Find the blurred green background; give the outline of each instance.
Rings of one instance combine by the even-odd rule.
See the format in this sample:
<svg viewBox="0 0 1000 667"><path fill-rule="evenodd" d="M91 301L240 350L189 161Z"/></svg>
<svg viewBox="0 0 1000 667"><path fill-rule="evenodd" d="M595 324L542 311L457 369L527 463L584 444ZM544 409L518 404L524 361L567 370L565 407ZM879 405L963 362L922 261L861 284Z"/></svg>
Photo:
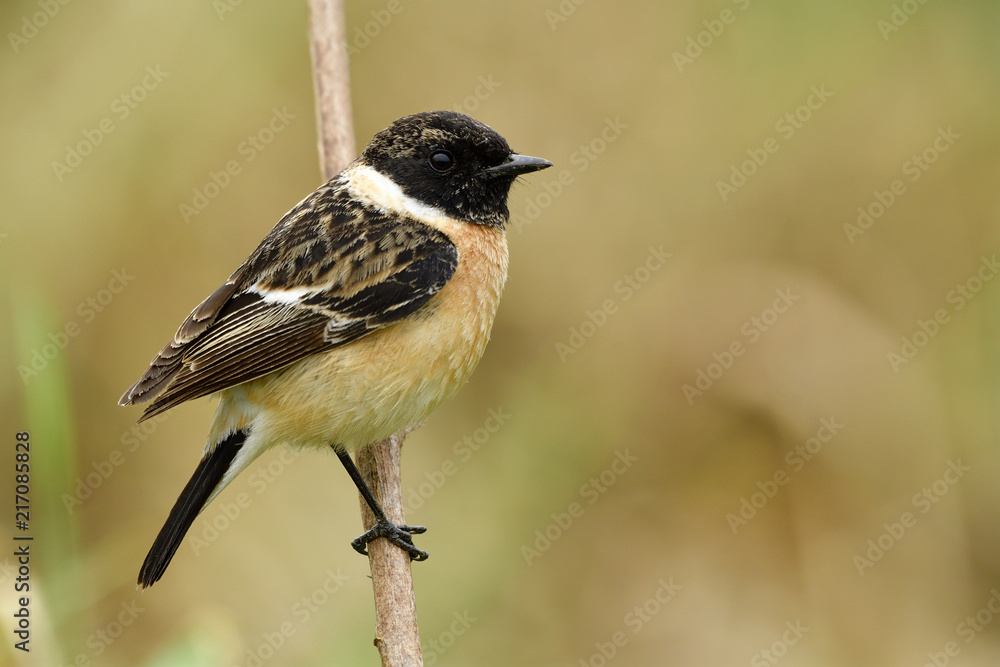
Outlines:
<svg viewBox="0 0 1000 667"><path fill-rule="evenodd" d="M1000 281L993 281L1000 238L1000 5L987 1L903 2L422 2L347 2L357 145L401 115L437 108L459 108L498 129L518 151L551 159L556 168L524 178L511 194L510 279L488 351L470 385L407 440L402 464L411 522L431 527L418 543L434 557L414 568L426 665L994 665L1000 663L1000 423ZM139 410L115 405L190 310L226 278L285 211L320 184L305 3L7 0L0 8L6 43L0 49L0 330L3 517L0 538L13 545L13 434L32 433L32 652L12 650L15 562L0 556L1 663L19 665L377 665L368 564L348 547L360 530L357 494L333 455L270 452L232 484L198 520L161 583L140 594L133 583L143 557L200 456L215 403L199 399L135 430Z"/></svg>

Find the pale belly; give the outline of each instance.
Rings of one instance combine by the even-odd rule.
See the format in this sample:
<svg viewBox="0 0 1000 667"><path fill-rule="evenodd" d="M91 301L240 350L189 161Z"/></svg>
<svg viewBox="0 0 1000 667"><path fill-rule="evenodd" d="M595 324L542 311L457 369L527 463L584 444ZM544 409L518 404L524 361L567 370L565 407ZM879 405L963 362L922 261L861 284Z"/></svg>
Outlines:
<svg viewBox="0 0 1000 667"><path fill-rule="evenodd" d="M436 326L433 315L429 320L405 321L372 334L340 350L306 359L255 389L248 398L265 409L252 427L271 442L306 447L326 447L334 444L351 451L423 421L435 408L452 395L466 382L483 354L493 320L470 323L478 326L463 328Z"/></svg>

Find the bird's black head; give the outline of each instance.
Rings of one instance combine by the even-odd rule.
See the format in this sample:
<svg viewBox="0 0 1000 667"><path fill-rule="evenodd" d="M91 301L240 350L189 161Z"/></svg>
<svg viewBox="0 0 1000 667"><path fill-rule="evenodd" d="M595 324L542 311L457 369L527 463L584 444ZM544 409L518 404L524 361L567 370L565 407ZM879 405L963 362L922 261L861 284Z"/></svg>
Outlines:
<svg viewBox="0 0 1000 667"><path fill-rule="evenodd" d="M551 166L547 160L514 154L505 139L490 127L466 115L449 110L420 113L402 118L374 136L360 157L360 162L372 167L398 185L405 195L454 217L479 224L503 226L509 218L507 199L510 187L519 175Z"/></svg>

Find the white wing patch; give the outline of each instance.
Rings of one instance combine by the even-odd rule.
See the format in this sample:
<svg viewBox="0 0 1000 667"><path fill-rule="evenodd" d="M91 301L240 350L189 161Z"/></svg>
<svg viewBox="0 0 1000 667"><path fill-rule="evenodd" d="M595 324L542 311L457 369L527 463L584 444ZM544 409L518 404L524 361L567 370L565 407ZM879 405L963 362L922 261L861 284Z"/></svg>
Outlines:
<svg viewBox="0 0 1000 667"><path fill-rule="evenodd" d="M300 304L304 297L314 294L318 291L315 286L305 286L287 289L262 288L259 282L250 286L247 291L260 295L265 303L288 305L294 306Z"/></svg>

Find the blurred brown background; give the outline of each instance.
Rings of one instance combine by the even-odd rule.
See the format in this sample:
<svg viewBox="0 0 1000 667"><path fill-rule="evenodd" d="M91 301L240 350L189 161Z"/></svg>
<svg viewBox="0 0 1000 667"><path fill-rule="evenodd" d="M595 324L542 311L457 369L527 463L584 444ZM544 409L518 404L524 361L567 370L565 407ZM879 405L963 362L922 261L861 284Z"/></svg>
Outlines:
<svg viewBox="0 0 1000 667"><path fill-rule="evenodd" d="M997 416L1000 321L998 102L1000 8L995 2L571 2L393 2L347 3L358 146L397 117L429 108L458 108L496 127L518 151L551 159L556 167L524 179L512 192L511 275L489 350L469 386L406 442L403 472L412 522L431 527L418 543L434 557L414 568L426 665L994 665L1000 662L1000 465ZM0 313L2 459L3 541L13 545L13 434L26 429L32 436L32 653L13 651L14 560L0 556L1 663L23 665L376 665L368 565L348 544L360 531L357 495L334 456L270 452L200 516L162 582L141 594L133 583L142 558L199 458L215 403L199 399L136 431L138 412L115 403L192 308L228 276L284 212L320 184L304 3L17 0L0 5L5 42L0 48Z"/></svg>

